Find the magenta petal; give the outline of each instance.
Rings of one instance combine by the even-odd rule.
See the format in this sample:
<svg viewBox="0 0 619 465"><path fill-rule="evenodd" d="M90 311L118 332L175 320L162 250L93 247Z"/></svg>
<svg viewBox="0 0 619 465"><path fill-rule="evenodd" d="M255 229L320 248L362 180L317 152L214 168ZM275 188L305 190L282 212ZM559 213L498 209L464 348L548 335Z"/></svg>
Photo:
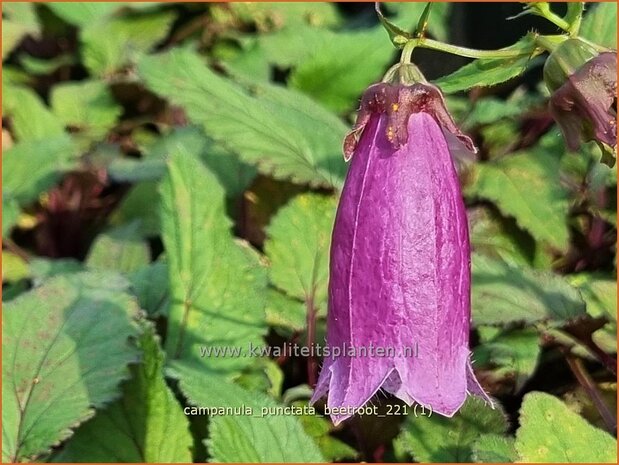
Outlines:
<svg viewBox="0 0 619 465"><path fill-rule="evenodd" d="M409 403L415 401L430 407L436 412L451 417L463 403L468 392L487 397L476 381L470 367L468 342L470 318L470 252L466 214L457 176L443 132L433 117L425 112L411 114L407 124L408 136L406 143L396 149L386 138L388 119L385 114L372 113L355 150L340 201L333 232L329 292L328 347L338 346L395 348L396 353L390 356L326 358L313 401L328 391L327 406L332 407L362 407L381 387ZM416 358L401 352L401 347L418 347ZM333 419L338 422L351 415L341 415Z"/></svg>

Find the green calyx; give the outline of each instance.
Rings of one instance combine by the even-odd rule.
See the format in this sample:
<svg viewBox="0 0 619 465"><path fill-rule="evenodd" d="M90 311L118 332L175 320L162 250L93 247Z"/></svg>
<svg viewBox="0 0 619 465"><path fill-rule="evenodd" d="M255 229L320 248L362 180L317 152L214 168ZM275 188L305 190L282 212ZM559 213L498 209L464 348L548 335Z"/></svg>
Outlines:
<svg viewBox="0 0 619 465"><path fill-rule="evenodd" d="M426 79L417 66L411 63L403 63L401 62L391 67L383 77L382 82L392 84L398 84L410 86L416 83L427 83Z"/></svg>
<svg viewBox="0 0 619 465"><path fill-rule="evenodd" d="M550 91L554 91L561 87L569 77L575 73L580 67L593 58L598 55L598 51L590 45L578 39L569 39L562 42L550 55L546 61L543 72L544 80Z"/></svg>

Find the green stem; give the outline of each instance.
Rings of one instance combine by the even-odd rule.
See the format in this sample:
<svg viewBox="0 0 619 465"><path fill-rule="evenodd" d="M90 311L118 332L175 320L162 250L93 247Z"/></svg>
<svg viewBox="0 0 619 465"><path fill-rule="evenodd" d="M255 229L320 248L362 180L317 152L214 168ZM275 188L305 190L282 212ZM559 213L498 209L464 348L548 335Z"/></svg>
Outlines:
<svg viewBox="0 0 619 465"><path fill-rule="evenodd" d="M426 38L412 39L417 42L415 45L421 47L440 51L470 58L509 58L523 55L523 50L503 49L497 50L481 50L468 48L444 43L434 40Z"/></svg>
<svg viewBox="0 0 619 465"><path fill-rule="evenodd" d="M548 11L544 11L541 15L546 19L554 24L561 29L567 32L570 32L571 25L566 21L548 9Z"/></svg>
<svg viewBox="0 0 619 465"><path fill-rule="evenodd" d="M414 49L419 43L421 39L410 39L403 47L400 60L400 64L410 64L412 57L412 53Z"/></svg>

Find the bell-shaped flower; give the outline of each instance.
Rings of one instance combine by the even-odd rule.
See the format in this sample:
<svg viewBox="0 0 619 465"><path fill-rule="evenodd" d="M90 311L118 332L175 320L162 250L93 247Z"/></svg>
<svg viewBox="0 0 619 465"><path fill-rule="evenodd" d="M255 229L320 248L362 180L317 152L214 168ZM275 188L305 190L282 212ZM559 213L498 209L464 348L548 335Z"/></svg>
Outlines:
<svg viewBox="0 0 619 465"><path fill-rule="evenodd" d="M369 87L363 97L356 125L344 142L345 158L351 160L336 216L331 247L327 341L331 356L325 357L312 402L327 394L327 407L338 410L331 417L337 423L351 416L382 388L409 404L417 402L442 415L451 416L462 406L468 394L475 394L489 401L476 379L472 369L469 346L471 299L470 247L466 213L457 174L444 131L451 132L471 150L475 150L472 141L460 132L446 109L441 92L431 84L396 85L381 83Z"/></svg>

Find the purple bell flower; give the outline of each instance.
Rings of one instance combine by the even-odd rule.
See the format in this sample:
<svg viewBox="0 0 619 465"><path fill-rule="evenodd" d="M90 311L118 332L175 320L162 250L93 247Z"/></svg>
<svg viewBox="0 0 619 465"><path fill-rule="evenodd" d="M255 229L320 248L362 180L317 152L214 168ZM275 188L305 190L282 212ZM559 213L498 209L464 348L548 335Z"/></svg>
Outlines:
<svg viewBox="0 0 619 465"><path fill-rule="evenodd" d="M616 99L617 85L617 52L604 52L589 60L573 74L567 77L563 85L556 90L550 99L549 108L552 115L559 125L570 150L576 150L580 145L581 140L587 141L594 140L611 148L617 147Z"/></svg>
<svg viewBox="0 0 619 465"><path fill-rule="evenodd" d="M490 402L473 373L469 351L470 301L470 248L466 213L458 178L443 129L452 133L471 150L475 150L473 142L460 132L446 109L441 92L431 84L396 85L381 83L369 87L363 97L356 125L344 142L345 159L352 159L341 196L334 226L331 249L327 346L332 355L325 357L312 402L327 394L327 405L336 424L351 416L382 388L409 404L417 402L442 415L451 416L462 406L468 394L475 394Z"/></svg>

